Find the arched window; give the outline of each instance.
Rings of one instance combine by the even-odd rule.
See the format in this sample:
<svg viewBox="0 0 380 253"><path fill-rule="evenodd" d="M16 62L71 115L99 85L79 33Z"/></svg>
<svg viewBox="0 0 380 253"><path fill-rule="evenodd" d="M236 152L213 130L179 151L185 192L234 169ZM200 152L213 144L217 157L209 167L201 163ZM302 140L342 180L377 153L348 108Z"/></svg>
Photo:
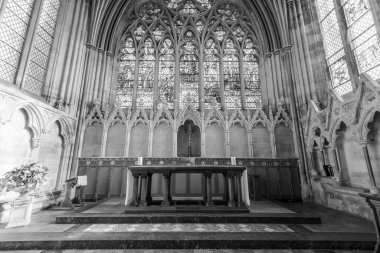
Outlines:
<svg viewBox="0 0 380 253"><path fill-rule="evenodd" d="M1 78L10 82L14 82L22 51L23 46L32 14L34 4L34 0L9 0L6 5L4 13L0 21L0 69L0 78Z"/></svg>
<svg viewBox="0 0 380 253"><path fill-rule="evenodd" d="M49 58L54 36L57 19L61 3L59 0L45 0L42 6L41 15L39 19L38 26L35 35L28 68L26 80L23 88L29 91L38 95L42 94L46 75Z"/></svg>
<svg viewBox="0 0 380 253"><path fill-rule="evenodd" d="M22 80L18 85L24 89L38 95L42 94L44 86L49 58L61 4L61 0L43 0L41 5L35 3L35 0L9 0L5 2L5 9L0 21L0 78L12 83L16 81L16 75L20 75L17 79ZM27 37L33 42L31 47L24 47L24 43ZM17 73L19 68L23 69ZM20 61L25 63L20 65Z"/></svg>
<svg viewBox="0 0 380 253"><path fill-rule="evenodd" d="M372 13L368 0L343 0L342 2L344 11L351 40L353 50L358 66L359 73L367 73L375 80L380 79L380 41L379 43L380 34L378 37L374 21L374 13Z"/></svg>
<svg viewBox="0 0 380 253"><path fill-rule="evenodd" d="M332 88L335 89L338 94L343 95L352 91L352 85L348 70L344 48L343 42L340 34L338 20L335 12L333 0L318 0L319 14L321 29L323 34L326 57L327 62L330 72L332 83Z"/></svg>
<svg viewBox="0 0 380 253"><path fill-rule="evenodd" d="M335 0L335 5L333 0L318 0L317 4L322 34L324 39L324 43L327 62L330 70L332 84L332 88L336 90L338 94L343 95L353 90L352 80L356 72L360 74L365 73L375 80L380 79L380 43L374 20L375 10L372 10L368 0ZM346 58L351 58L346 55L344 47L349 47L348 53L354 55L351 57L356 59L356 64L351 65L352 70L350 75ZM336 9L343 8L344 13ZM344 21L338 23L338 19ZM345 34L348 35L346 40Z"/></svg>
<svg viewBox="0 0 380 253"><path fill-rule="evenodd" d="M211 108L216 102L219 107L229 109L238 107L249 108L258 108L262 107L259 71L259 59L254 38L254 34L246 25L246 15L244 9L234 2L226 1L220 4L215 0L158 0L144 3L136 9L136 18L128 20L129 26L126 30L126 34L131 34L131 41L136 41L134 54L138 73L138 79L132 81L137 89L136 95L133 91L133 87L128 88L129 92L125 93L125 82L119 74L117 97L125 107L134 106L132 100L149 109L161 102L166 102L170 108L181 109L185 104L191 104L197 107ZM147 57L142 55L141 50L146 50L148 46L153 53ZM245 90L244 95L242 89L243 81ZM248 52L242 56L243 49ZM120 62L124 67L126 62ZM247 43L245 38L250 38ZM119 68L122 73L124 68ZM245 50L242 45L246 45Z"/></svg>

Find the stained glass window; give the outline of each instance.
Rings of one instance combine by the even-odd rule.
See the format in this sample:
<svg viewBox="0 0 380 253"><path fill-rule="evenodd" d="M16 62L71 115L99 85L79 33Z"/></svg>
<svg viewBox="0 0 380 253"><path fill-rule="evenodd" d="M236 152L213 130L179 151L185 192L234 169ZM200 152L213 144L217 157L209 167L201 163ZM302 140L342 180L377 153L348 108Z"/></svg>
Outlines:
<svg viewBox="0 0 380 253"><path fill-rule="evenodd" d="M260 90L258 55L254 48L255 42L251 39L245 43L245 38L252 37L252 33L247 25L244 9L237 4L227 0L216 6L216 0L163 0L159 1L145 2L140 6L136 8L136 18L127 21L132 24L126 29L131 46L130 50L135 49L132 53L125 53L126 48L122 48L122 54L132 61L122 60L120 69L117 99L123 101L123 106L132 106L132 96L137 95L136 100L138 104L142 103L144 107L151 108L154 103L165 101L171 109L177 106L182 109L186 103L199 107L202 102L205 108L210 108L217 103L220 107L232 109L242 106L241 82L245 83L246 108L261 108L261 88ZM200 88L204 91L204 101L200 101ZM133 94L133 82L137 87L137 94ZM134 80L135 69L138 80ZM240 55L243 50L248 53ZM242 48L245 44L247 48ZM142 52L152 52L147 54ZM224 83L224 89L221 88Z"/></svg>
<svg viewBox="0 0 380 253"><path fill-rule="evenodd" d="M352 86L349 74L344 50L336 14L334 6L333 0L317 0L317 4L319 13L320 24L323 36L327 62L330 71L332 83L332 87L338 94L343 95L352 91Z"/></svg>
<svg viewBox="0 0 380 253"><path fill-rule="evenodd" d="M204 67L204 78L205 100L205 108L209 108L216 102L220 104L221 103L220 92L220 74L219 67L220 63L218 54L218 50L214 41L210 39L207 41L205 49Z"/></svg>
<svg viewBox="0 0 380 253"><path fill-rule="evenodd" d="M10 82L14 82L19 63L20 58L26 34L34 4L34 0L8 0L2 17L0 21L0 78L1 78Z"/></svg>
<svg viewBox="0 0 380 253"><path fill-rule="evenodd" d="M359 73L366 73L376 80L380 78L380 44L376 29L372 12L368 0L343 0L342 2L347 24L355 57L358 65Z"/></svg>
<svg viewBox="0 0 380 253"><path fill-rule="evenodd" d="M155 50L154 45L152 39L149 38L144 41L144 47L142 47L139 64L138 87L137 91L138 103L140 104L142 103L144 107L148 107L148 108L153 106L154 85L155 69Z"/></svg>
<svg viewBox="0 0 380 253"><path fill-rule="evenodd" d="M60 7L62 1L58 0L44 0L40 17L37 30L34 39L33 46L29 63L26 81L25 82L24 89L34 93L38 95L41 95L45 79L47 67L48 62L51 48L53 41L55 29Z"/></svg>
<svg viewBox="0 0 380 253"><path fill-rule="evenodd" d="M243 53L243 66L244 78L245 90L246 106L249 108L261 108L261 94L259 74L259 62L257 57L257 53L254 47L253 40L247 39L244 46Z"/></svg>
<svg viewBox="0 0 380 253"><path fill-rule="evenodd" d="M197 46L190 41L188 41L181 47L180 70L180 108L183 108L184 103L192 104L197 107L199 99L198 95L199 75L199 60L197 54ZM190 34L187 36L191 36Z"/></svg>
<svg viewBox="0 0 380 253"><path fill-rule="evenodd" d="M173 42L169 39L165 39L162 45L160 58L159 62L158 91L158 99L163 102L165 101L168 105L168 109L173 109L174 105L174 97L175 75L175 58L174 53Z"/></svg>
<svg viewBox="0 0 380 253"><path fill-rule="evenodd" d="M133 94L135 75L136 61L134 41L130 36L126 41L122 49L121 48L122 55L120 60L120 64L118 78L118 85L116 93L116 97L123 107L131 107L132 105Z"/></svg>
<svg viewBox="0 0 380 253"><path fill-rule="evenodd" d="M241 91L240 74L239 59L237 51L232 40L228 39L224 47L223 54L223 62L224 84L225 98L226 108L235 108L237 105L241 107Z"/></svg>

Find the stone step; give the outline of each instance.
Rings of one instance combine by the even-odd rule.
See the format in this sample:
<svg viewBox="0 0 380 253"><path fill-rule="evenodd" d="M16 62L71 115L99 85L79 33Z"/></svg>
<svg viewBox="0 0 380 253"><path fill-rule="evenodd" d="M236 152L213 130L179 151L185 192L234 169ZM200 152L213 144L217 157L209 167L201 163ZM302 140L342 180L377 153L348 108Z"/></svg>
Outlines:
<svg viewBox="0 0 380 253"><path fill-rule="evenodd" d="M109 214L76 213L78 214L60 215L56 217L56 224L122 224L129 223L127 224L150 223L232 223L275 224L321 224L321 218L317 216L307 215L302 215L294 213L269 214L261 213L238 214L218 213L209 214L205 213L172 213L128 214Z"/></svg>
<svg viewBox="0 0 380 253"><path fill-rule="evenodd" d="M376 233L272 233L150 233L129 232L125 233L102 232L100 233L21 233L16 236L15 234L2 234L0 238L0 250L34 250L38 249L45 250L88 249L95 249L99 250L104 249L319 249L342 250L373 250L376 243Z"/></svg>

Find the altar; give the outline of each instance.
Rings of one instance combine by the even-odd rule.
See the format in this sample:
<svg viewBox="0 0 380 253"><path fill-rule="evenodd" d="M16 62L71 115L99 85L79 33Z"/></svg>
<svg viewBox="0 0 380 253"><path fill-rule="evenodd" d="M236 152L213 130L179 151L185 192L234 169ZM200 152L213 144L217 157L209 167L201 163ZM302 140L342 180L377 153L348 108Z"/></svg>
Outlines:
<svg viewBox="0 0 380 253"><path fill-rule="evenodd" d="M204 176L202 182L192 182L195 183L203 183L204 192L203 201L199 202L206 207L214 207L215 201L212 196L212 182L211 178L216 174L223 174L225 190L223 199L218 201L219 205L231 208L245 207L250 205L248 187L247 168L243 166L217 166L213 165L183 166L145 166L132 166L128 167L127 172L126 194L125 205L129 208L141 208L146 207L152 204L152 197L151 192L152 178L154 174L162 175L164 183L163 199L158 204L163 207L168 207L174 204L171 194L172 175L183 173L200 174Z"/></svg>

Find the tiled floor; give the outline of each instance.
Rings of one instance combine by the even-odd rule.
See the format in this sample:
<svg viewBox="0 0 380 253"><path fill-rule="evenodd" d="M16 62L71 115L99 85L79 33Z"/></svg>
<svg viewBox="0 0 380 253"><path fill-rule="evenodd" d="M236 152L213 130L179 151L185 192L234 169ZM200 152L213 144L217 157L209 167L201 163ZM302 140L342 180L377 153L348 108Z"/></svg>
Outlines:
<svg viewBox="0 0 380 253"><path fill-rule="evenodd" d="M295 232L285 225L277 224L210 224L196 224L191 224L96 224L92 225L84 230L82 232L175 232L198 233L223 233L227 232L232 233L241 233L248 232L246 233L261 232Z"/></svg>
<svg viewBox="0 0 380 253"><path fill-rule="evenodd" d="M169 241L174 244L182 240L185 246L192 240L199 242L193 248L206 248L214 242L227 243L239 241L250 243L254 240L270 242L275 239L281 248L282 239L284 243L293 240L329 240L333 241L337 240L349 242L358 238L363 241L375 241L374 227L372 222L313 204L291 203L276 203L268 201L259 202L253 202L250 211L253 215L260 214L272 216L277 215L284 215L305 214L321 216L323 224L245 224L203 223L169 224L165 223L153 224L55 224L55 217L62 215L69 215L78 214L79 210L67 211L46 210L34 213L32 217L32 222L29 226L5 229L5 224L0 224L0 244L15 240L32 242L38 240L58 243L49 248L60 247L61 243L67 240L71 240L68 248L73 248L72 243L81 246L78 240L84 242L88 240L110 242L110 249L115 241L120 247L124 247L124 242L132 241L144 246L144 239L155 245L160 245L159 241ZM150 253L163 252L171 253L176 252L182 253L229 252L285 253L309 253L316 252L321 253L342 252L369 252L350 250L343 251L321 250L316 251L308 250L221 250L72 250L54 251L48 250L44 252L81 253L99 253L146 252ZM106 214L123 215L124 207L122 198L113 198L95 203L89 203L79 211L89 215ZM44 251L18 251L35 253ZM212 243L210 244L202 244L203 240ZM355 244L355 248L361 247Z"/></svg>

